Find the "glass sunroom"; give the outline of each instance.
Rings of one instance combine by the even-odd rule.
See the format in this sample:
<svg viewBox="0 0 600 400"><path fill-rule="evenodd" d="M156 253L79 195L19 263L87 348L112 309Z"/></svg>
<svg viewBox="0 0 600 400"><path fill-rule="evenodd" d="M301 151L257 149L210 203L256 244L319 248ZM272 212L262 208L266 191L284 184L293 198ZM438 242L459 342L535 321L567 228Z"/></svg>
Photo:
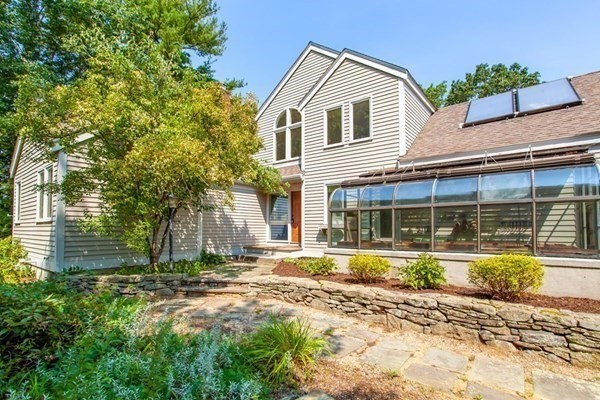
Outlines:
<svg viewBox="0 0 600 400"><path fill-rule="evenodd" d="M540 256L600 258L600 174L598 164L489 173L475 175L339 188L329 198L329 247L338 248L475 253L528 253Z"/></svg>

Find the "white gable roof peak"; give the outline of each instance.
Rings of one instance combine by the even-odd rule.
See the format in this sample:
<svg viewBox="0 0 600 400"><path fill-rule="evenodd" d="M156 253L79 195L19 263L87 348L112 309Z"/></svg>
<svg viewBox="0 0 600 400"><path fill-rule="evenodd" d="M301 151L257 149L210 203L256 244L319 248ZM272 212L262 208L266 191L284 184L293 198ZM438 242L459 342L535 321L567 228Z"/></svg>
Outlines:
<svg viewBox="0 0 600 400"><path fill-rule="evenodd" d="M412 77L407 69L349 49L344 49L338 56L334 62L299 103L299 108L301 111L342 64L346 60L351 60L370 67L401 79L407 82L423 103L433 112L436 110L435 107L422 91L422 90Z"/></svg>
<svg viewBox="0 0 600 400"><path fill-rule="evenodd" d="M338 56L339 52L310 41L303 51L284 76L260 107L255 118L257 121L261 116L295 72L309 54L313 51L331 58L334 59Z"/></svg>

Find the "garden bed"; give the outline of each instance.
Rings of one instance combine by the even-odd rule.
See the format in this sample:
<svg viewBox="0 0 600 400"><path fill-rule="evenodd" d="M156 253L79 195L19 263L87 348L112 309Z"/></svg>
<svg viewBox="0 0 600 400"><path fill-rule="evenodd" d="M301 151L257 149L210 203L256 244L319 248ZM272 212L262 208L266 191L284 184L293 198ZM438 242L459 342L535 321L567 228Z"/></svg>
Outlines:
<svg viewBox="0 0 600 400"><path fill-rule="evenodd" d="M440 289L436 290L420 290L416 291L406 287L401 280L392 278L383 280L373 283L358 283L350 274L338 273L326 276L320 275L311 275L299 269L295 264L282 261L274 268L273 273L280 276L289 277L299 277L312 279L316 281L323 281L323 280L345 284L354 284L366 286L382 288L388 290L409 293L432 293L445 294L470 297L480 299L491 299L488 295L477 288L470 288L451 285L442 285ZM600 314L600 300L589 299L585 298L563 297L555 297L536 294L528 294L514 302L544 308L548 308L563 309L578 312L582 312Z"/></svg>

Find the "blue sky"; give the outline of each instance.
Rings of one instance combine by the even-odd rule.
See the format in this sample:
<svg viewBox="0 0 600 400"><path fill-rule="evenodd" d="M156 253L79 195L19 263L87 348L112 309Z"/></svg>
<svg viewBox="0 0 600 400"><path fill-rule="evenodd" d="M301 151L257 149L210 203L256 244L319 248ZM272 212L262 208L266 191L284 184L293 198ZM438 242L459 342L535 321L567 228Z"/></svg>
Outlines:
<svg viewBox="0 0 600 400"><path fill-rule="evenodd" d="M253 92L262 103L310 40L338 50L346 47L408 68L420 84L460 79L480 62L509 64L515 61L541 73L543 81L600 70L600 1L422 1L364 0L360 1L314 0L277 1L271 0L217 0L220 7L218 16L228 24L228 39L226 52L214 64L217 79L242 78L248 83L244 91Z"/></svg>

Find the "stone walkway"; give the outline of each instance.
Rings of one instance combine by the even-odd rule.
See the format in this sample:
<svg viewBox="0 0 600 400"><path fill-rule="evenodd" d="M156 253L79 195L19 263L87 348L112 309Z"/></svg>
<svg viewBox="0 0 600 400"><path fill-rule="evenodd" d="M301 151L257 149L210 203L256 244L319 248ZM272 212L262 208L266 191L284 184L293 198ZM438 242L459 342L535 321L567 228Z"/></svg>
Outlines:
<svg viewBox="0 0 600 400"><path fill-rule="evenodd" d="M333 359L353 358L374 365L390 373L460 398L495 400L533 399L556 400L581 400L600 399L600 383L589 382L535 368L525 368L521 365L482 353L467 355L432 345L430 341L421 340L419 335L407 335L400 332L390 333L379 327L371 327L354 319L270 299L248 298L236 296L213 296L196 298L166 300L160 307L166 313L189 317L189 323L196 327L208 327L217 323L227 330L250 331L263 322L272 314L288 317L297 317L308 320L313 328L329 338Z"/></svg>

